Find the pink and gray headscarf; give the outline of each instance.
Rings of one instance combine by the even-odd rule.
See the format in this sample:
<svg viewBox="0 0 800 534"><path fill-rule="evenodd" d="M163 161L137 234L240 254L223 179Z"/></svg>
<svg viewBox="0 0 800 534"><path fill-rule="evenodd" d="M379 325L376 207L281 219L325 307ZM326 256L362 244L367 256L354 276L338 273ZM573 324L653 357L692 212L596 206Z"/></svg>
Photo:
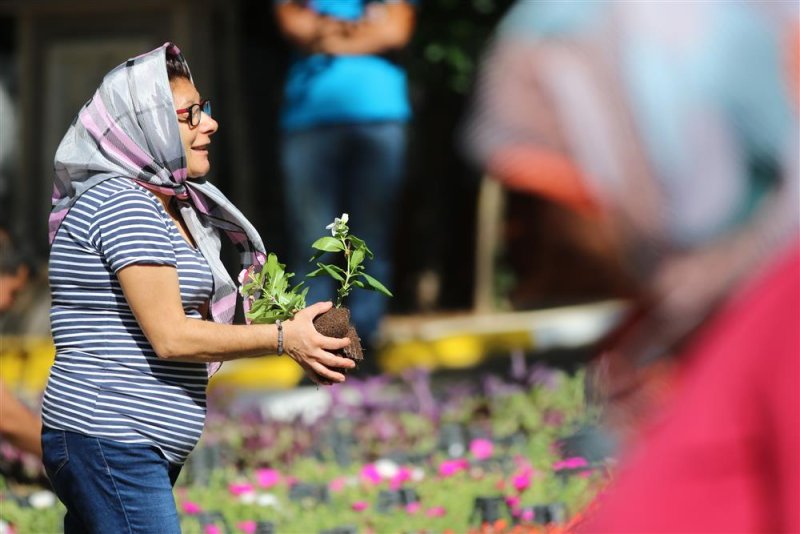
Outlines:
<svg viewBox="0 0 800 534"><path fill-rule="evenodd" d="M265 248L259 234L241 212L213 185L203 179L187 179L187 165L166 68L166 57L171 56L186 64L178 47L171 43L166 43L157 49L126 61L109 72L91 99L83 106L58 147L55 158L55 180L49 224L49 239L52 243L63 219L82 194L99 183L114 177L128 177L146 187L175 197L189 231L212 270L214 282L214 290L210 307L211 317L215 322L228 323L233 321L237 297L236 286L221 261L219 230L223 231L237 247L243 267L263 264Z"/></svg>

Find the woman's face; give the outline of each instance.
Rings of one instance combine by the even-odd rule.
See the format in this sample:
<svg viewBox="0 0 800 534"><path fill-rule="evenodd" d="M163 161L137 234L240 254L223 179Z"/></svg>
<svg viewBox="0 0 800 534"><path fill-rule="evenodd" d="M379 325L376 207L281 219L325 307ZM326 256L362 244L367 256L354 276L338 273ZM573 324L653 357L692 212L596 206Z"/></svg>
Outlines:
<svg viewBox="0 0 800 534"><path fill-rule="evenodd" d="M178 115L180 134L186 157L188 177L193 178L202 177L210 171L210 163L208 153L208 149L210 142L210 136L218 130L218 124L211 116L201 113L200 123L192 127L189 122L189 113L185 112ZM192 83L186 78L178 77L170 81L175 109L184 109L201 102L199 93Z"/></svg>

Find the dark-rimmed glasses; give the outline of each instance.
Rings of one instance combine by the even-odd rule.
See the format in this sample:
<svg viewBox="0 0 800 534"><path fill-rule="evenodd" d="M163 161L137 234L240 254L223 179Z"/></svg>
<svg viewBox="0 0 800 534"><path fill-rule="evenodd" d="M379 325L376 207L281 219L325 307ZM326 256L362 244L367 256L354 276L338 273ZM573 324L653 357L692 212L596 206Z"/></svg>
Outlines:
<svg viewBox="0 0 800 534"><path fill-rule="evenodd" d="M187 121L191 127L196 127L199 123L201 119L201 112L211 117L211 104L209 99L205 99L197 104L193 104L189 107L176 110L176 114L188 113Z"/></svg>

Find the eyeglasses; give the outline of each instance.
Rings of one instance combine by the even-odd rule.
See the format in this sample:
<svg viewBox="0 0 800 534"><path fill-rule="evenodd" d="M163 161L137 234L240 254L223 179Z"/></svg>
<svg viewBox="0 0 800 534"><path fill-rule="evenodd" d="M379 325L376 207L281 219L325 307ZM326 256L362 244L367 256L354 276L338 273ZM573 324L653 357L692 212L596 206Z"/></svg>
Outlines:
<svg viewBox="0 0 800 534"><path fill-rule="evenodd" d="M201 112L204 113L210 117L212 115L211 110L211 105L210 100L206 99L197 104L193 104L186 108L176 110L176 114L188 113L188 117L187 121L191 127L196 127L199 123L201 119Z"/></svg>

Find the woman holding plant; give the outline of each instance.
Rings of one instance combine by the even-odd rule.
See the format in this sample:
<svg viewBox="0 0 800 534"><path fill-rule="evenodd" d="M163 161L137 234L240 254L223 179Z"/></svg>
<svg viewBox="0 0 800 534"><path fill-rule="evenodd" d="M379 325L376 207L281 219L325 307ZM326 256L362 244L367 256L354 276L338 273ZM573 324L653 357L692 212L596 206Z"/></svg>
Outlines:
<svg viewBox="0 0 800 534"><path fill-rule="evenodd" d="M323 336L314 329L312 319L332 306L318 302L281 324L231 325L236 301L236 288L219 259L220 229L236 244L245 265L262 263L266 255L259 235L241 213L213 186L201 178L209 171L208 146L218 126L210 113L210 103L200 97L178 47L167 43L156 50L126 61L108 74L91 100L84 106L60 144L55 159L56 176L50 225L51 252L49 270L52 297L51 324L57 353L43 399L43 462L56 493L67 507L64 532L181 532L171 489L184 462L201 435L205 419L207 378L226 360L286 352L318 382L342 382L345 375L331 369L353 368L351 360L330 353L347 346L350 341Z"/></svg>

